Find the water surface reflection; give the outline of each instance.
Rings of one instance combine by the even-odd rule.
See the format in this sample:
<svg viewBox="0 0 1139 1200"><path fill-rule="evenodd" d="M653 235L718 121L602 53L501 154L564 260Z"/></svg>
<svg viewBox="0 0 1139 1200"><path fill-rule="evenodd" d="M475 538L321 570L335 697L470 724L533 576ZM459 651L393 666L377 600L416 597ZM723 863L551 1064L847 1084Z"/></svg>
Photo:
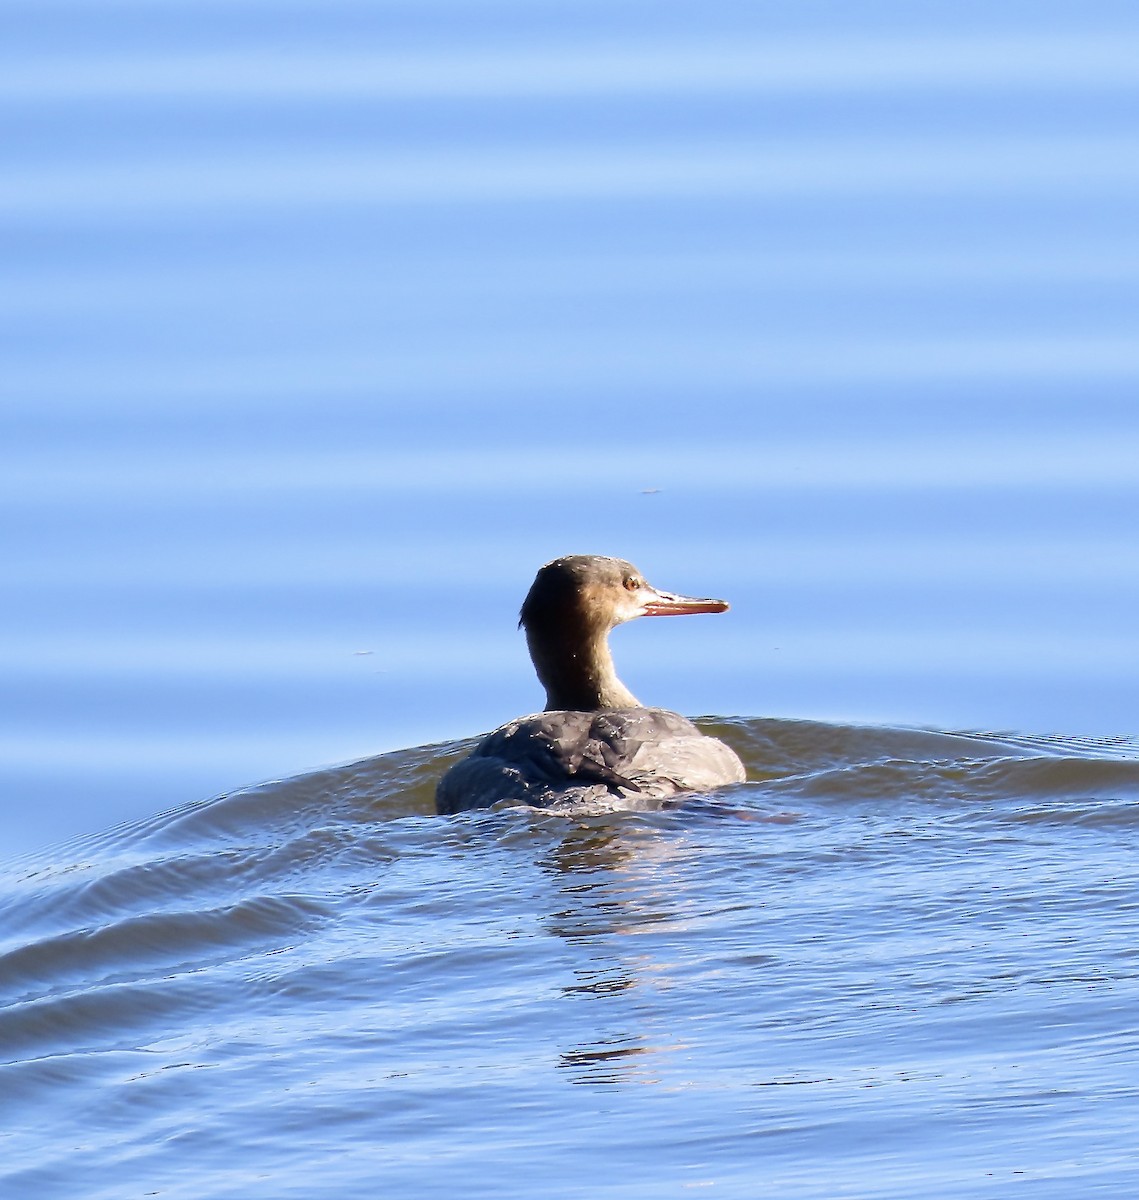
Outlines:
<svg viewBox="0 0 1139 1200"><path fill-rule="evenodd" d="M582 1007L572 1024L577 1030L585 1023L595 1034L560 1051L558 1064L576 1084L661 1083L660 1057L676 1055L687 1045L671 1020L667 1020L659 995L675 988L674 963L662 955L654 935L664 928L685 937L690 915L698 910L699 898L689 893L684 866L693 849L685 843L684 828L662 814L659 820L642 814L634 821L600 817L572 824L538 865L553 878L557 899L565 903L545 917L543 927L575 948L576 958L572 980L561 987L566 1000Z"/></svg>

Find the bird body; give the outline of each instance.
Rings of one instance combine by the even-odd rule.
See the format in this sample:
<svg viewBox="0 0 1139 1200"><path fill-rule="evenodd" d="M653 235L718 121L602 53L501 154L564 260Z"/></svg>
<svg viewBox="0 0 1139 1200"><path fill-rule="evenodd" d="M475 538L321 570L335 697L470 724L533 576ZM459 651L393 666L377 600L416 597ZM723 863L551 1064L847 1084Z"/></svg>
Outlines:
<svg viewBox="0 0 1139 1200"><path fill-rule="evenodd" d="M449 813L511 801L555 810L626 807L742 781L747 777L739 758L724 743L704 735L690 720L667 710L643 707L617 677L607 640L613 626L638 617L725 611L726 601L679 596L650 587L633 565L621 559L578 555L554 560L540 569L520 612L531 656L548 696L545 712L517 718L484 737L469 757L455 764L440 781L435 798L438 812Z"/></svg>
<svg viewBox="0 0 1139 1200"><path fill-rule="evenodd" d="M558 710L517 718L483 737L470 756L456 764L445 775L437 788L436 803L440 813L451 813L470 808L484 808L503 801L528 804L543 808L583 810L612 807L618 798L626 808L641 800L665 799L689 791L703 791L747 778L738 757L721 741L705 736L689 719L664 709L630 708L587 712Z"/></svg>

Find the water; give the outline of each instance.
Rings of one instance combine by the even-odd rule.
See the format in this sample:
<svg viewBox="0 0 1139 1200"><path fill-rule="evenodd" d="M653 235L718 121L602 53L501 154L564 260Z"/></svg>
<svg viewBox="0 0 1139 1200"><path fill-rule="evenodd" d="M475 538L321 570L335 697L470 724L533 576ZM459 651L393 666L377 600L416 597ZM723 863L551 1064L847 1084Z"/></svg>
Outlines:
<svg viewBox="0 0 1139 1200"><path fill-rule="evenodd" d="M1139 239L1139 18L1120 2L751 3L280 2L8 0L0 49L0 678L1 1194L37 1196L463 1194L968 1195L1019 1184L1037 1195L1134 1194L1131 993L1139 584ZM449 748L541 703L515 614L538 563L572 551L629 557L660 587L730 599L724 616L632 625L613 637L621 677L647 702L722 720L753 772L751 785L674 810L572 823L521 812L435 819L429 793ZM912 729L1000 731L980 740Z"/></svg>
<svg viewBox="0 0 1139 1200"><path fill-rule="evenodd" d="M1032 1196L1131 1195L1139 1179L1132 1143L1139 1083L1133 1067L1139 921L1139 746L973 736L755 719L713 727L743 753L753 781L676 808L575 820L519 810L434 818L432 782L458 746L408 751L225 796L91 838L14 872L3 891L3 1169L3 1195L173 1196L466 1195L740 1196L989 1196L1018 1181Z"/></svg>

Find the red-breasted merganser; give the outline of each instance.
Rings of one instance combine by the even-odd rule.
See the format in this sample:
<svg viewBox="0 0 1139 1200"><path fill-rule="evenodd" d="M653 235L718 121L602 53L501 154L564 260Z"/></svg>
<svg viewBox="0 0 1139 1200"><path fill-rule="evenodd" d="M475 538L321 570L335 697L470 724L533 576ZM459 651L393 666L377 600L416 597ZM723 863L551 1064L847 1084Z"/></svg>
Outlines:
<svg viewBox="0 0 1139 1200"><path fill-rule="evenodd" d="M484 737L469 757L455 764L439 782L435 800L440 814L487 807L502 801L571 809L636 805L638 799L652 800L744 781L747 776L737 755L722 742L702 734L690 720L666 710L643 707L617 677L608 643L609 632L618 624L640 617L724 612L730 606L723 600L684 597L652 588L630 562L611 557L576 555L553 560L540 568L519 614L534 666L547 695L546 712L513 720Z"/></svg>

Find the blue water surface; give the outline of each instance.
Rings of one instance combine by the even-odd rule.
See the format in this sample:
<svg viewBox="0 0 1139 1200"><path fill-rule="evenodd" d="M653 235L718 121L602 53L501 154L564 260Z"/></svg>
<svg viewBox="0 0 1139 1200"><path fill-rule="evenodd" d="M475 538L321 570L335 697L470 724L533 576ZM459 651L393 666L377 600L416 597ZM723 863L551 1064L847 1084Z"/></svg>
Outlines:
<svg viewBox="0 0 1139 1200"><path fill-rule="evenodd" d="M684 711L801 716L1077 734L1135 730L1137 286L1135 16L1126 5L648 5L74 4L9 5L2 80L5 369L2 426L4 731L0 759L8 843L14 850L266 777L485 728L538 702L513 616L535 566L560 552L595 551L630 557L663 586L728 596L730 617L620 635L619 654L640 693Z"/></svg>
<svg viewBox="0 0 1139 1200"><path fill-rule="evenodd" d="M512 1163L555 1174L562 1194L717 1195L983 1195L1020 1179L1041 1195L1133 1194L1131 1036L1130 778L1081 767L1057 817L1055 781L962 763L950 808L931 818L918 803L942 797L941 743L883 750L911 766L879 775L875 729L1007 732L1089 762L1138 732L1139 244L1139 14L1126 3L534 3L10 0L0 41L0 820L16 1026L40 1031L4 1054L29 1088L7 1160L12 1195L295 1195L454 1191L533 1195ZM765 820L674 814L580 834L620 848L615 861L550 867L580 835L500 816L443 823L430 815L430 784L453 750L422 750L413 784L380 762L345 833L325 834L318 791L294 845L279 785L241 847L139 841L155 814L401 748L468 738L542 702L515 619L536 566L570 551L623 555L661 587L730 599L728 615L621 628L612 641L622 676L645 701L686 712L818 730L785 773L806 781L785 827L768 744L748 742L751 789L734 807ZM833 736L849 737L869 808L851 808L825 757ZM121 854L139 869L108 890L36 892L41 872L113 877ZM388 1159L353 1158L346 1130L404 1149ZM865 817L872 871L862 883L846 851ZM347 914L389 861L400 865L361 920ZM407 1037L409 1064L375 1049L376 1024ZM183 915L165 922L147 878L168 879ZM690 898L658 928L645 914L659 895ZM575 970L607 1007L569 1008ZM414 1081L374 1111L376 1076ZM199 1172L151 1147L182 1136ZM788 839L805 821L813 832L802 873ZM52 1012L85 1033L81 1045L54 1041ZM607 1146L578 1181L566 1172L590 1144ZM320 1077L328 1121L299 1096ZM776 903L790 922L783 943L768 921ZM204 1084L211 1068L231 1072L232 1090ZM281 959L301 953L296 993Z"/></svg>

